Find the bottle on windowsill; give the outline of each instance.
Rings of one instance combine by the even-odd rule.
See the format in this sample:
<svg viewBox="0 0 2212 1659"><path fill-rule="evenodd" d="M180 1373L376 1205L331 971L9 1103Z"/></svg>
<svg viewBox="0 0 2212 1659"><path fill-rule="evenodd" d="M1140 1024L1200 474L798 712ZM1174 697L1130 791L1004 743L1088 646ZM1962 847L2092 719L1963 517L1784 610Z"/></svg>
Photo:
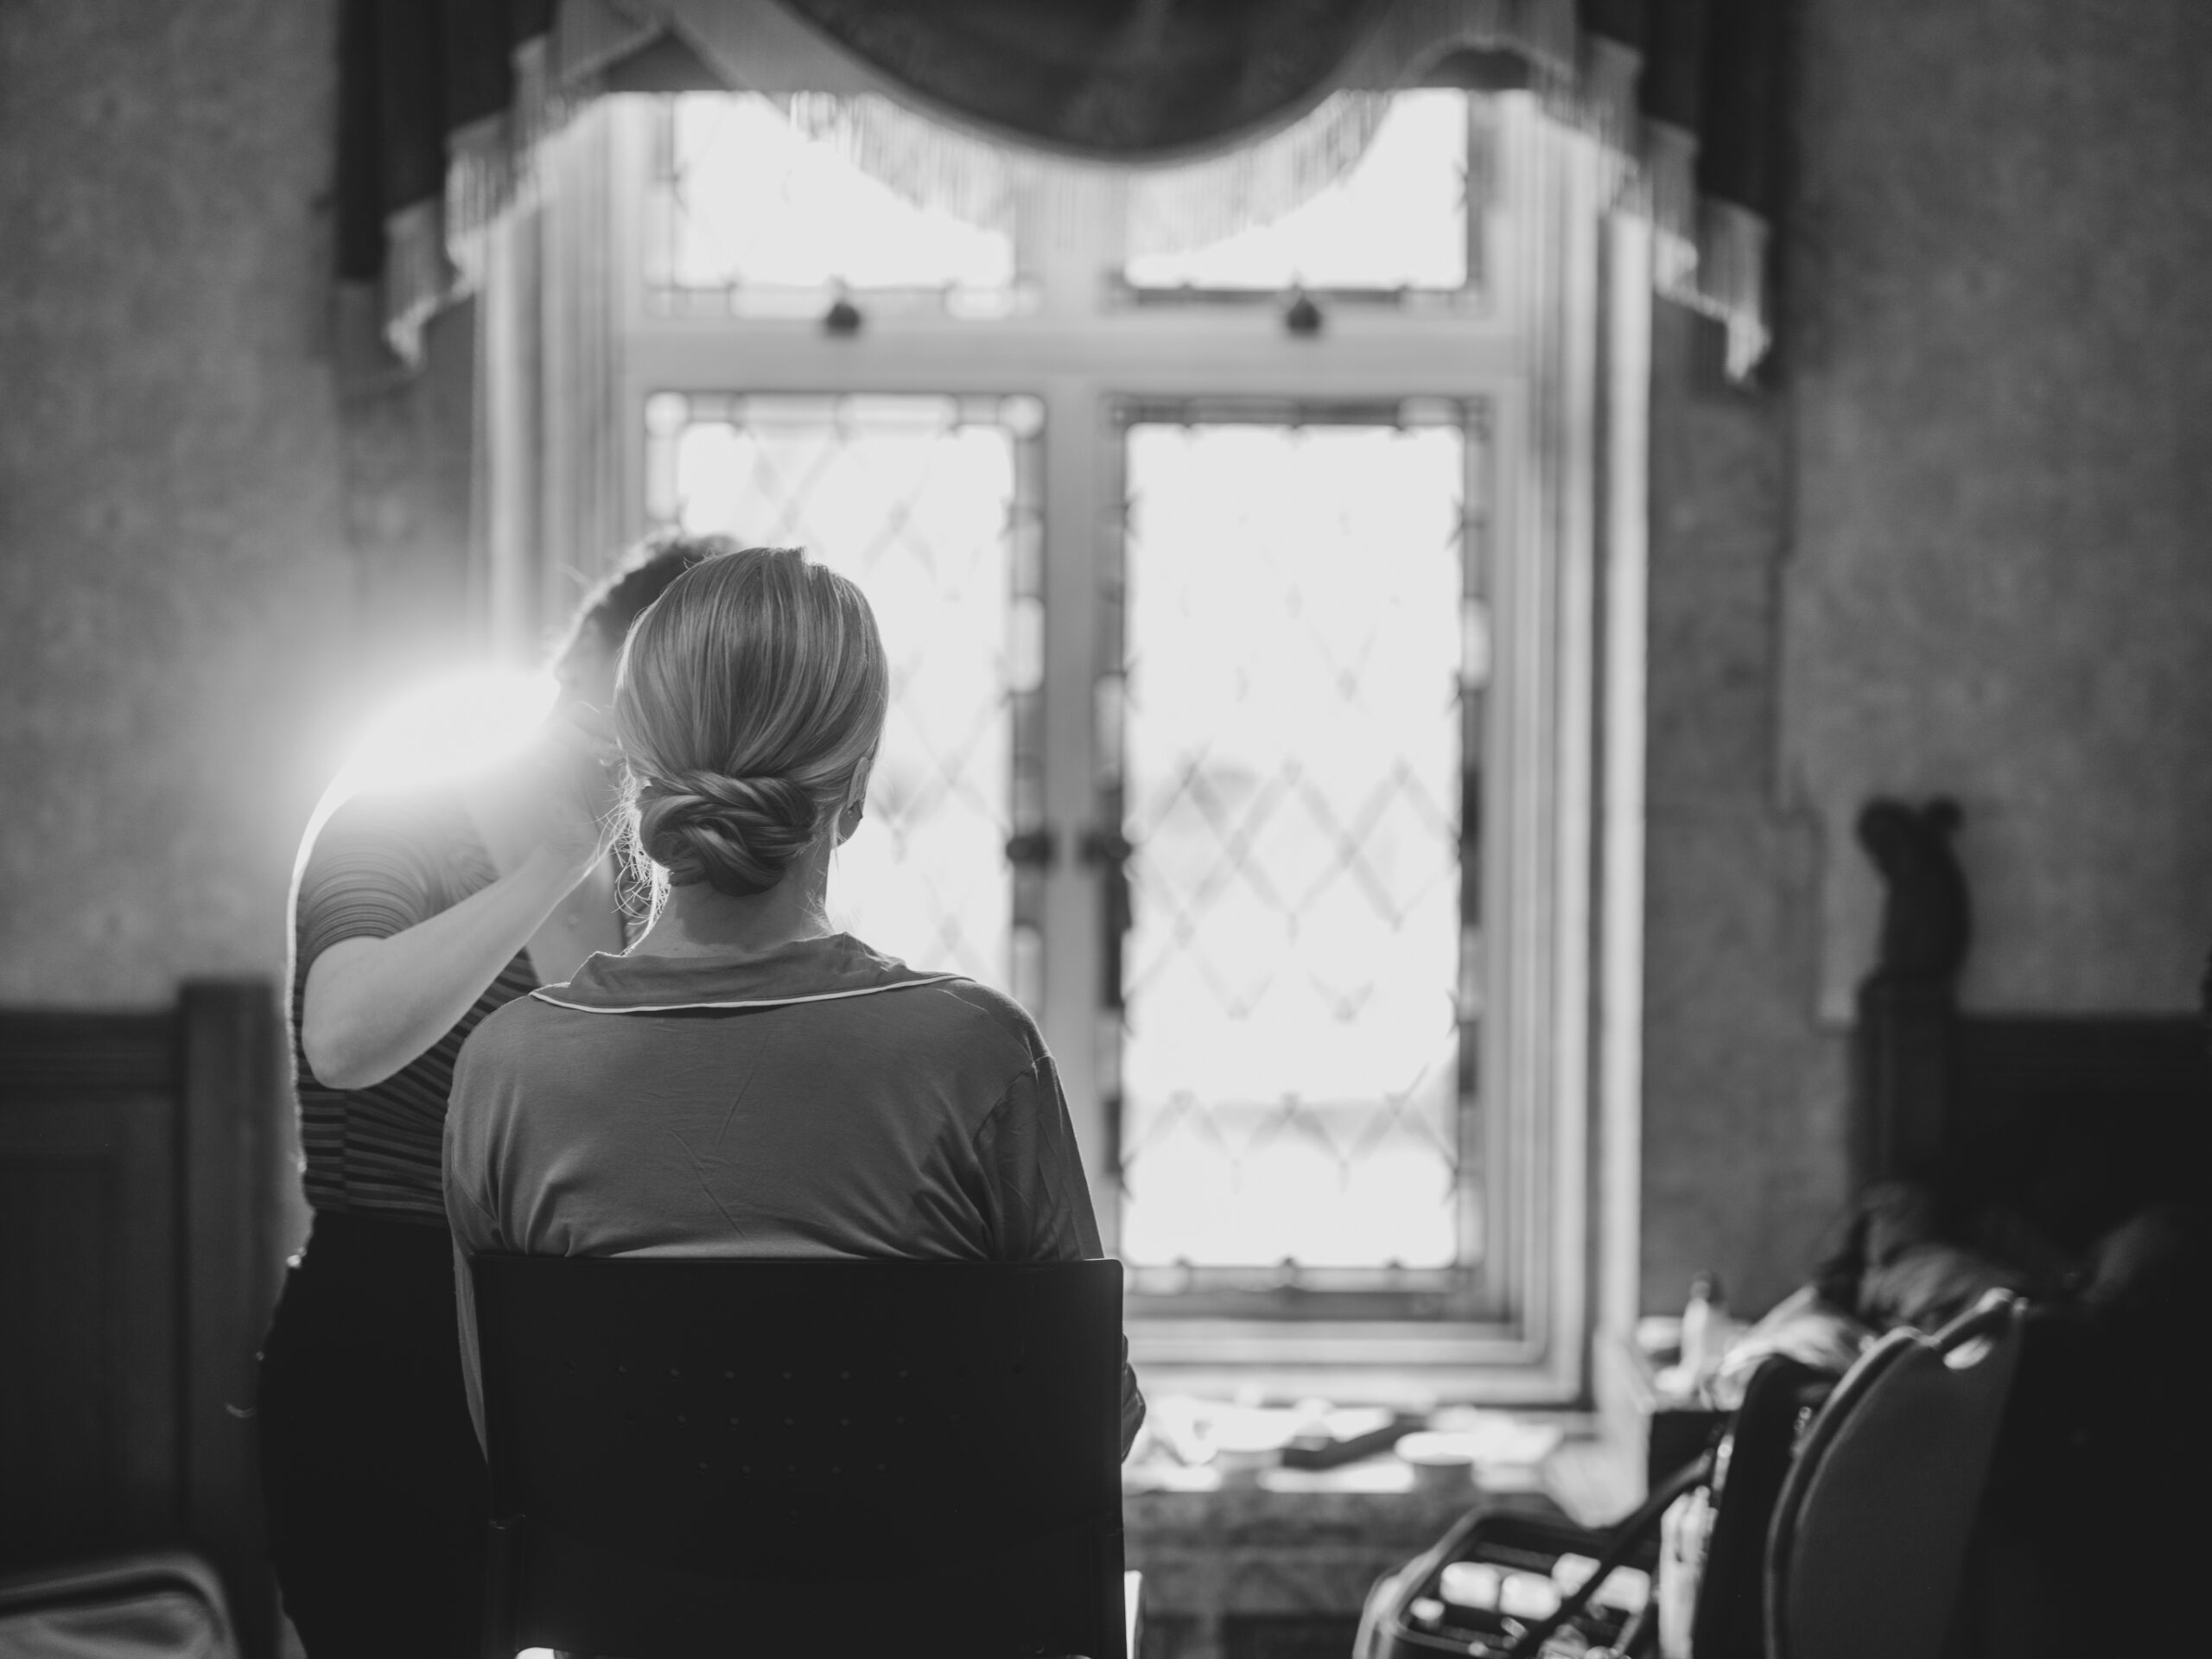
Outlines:
<svg viewBox="0 0 2212 1659"><path fill-rule="evenodd" d="M1679 1362L1690 1392L1702 1395L1719 1365L1727 1338L1727 1316L1723 1293L1716 1275L1702 1272L1694 1278L1682 1318Z"/></svg>

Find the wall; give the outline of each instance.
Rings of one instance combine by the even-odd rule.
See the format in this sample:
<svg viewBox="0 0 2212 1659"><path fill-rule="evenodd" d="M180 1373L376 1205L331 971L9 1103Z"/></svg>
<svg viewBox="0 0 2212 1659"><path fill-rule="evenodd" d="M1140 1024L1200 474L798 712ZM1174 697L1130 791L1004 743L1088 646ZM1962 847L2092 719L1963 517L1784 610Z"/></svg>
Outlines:
<svg viewBox="0 0 2212 1659"><path fill-rule="evenodd" d="M397 391L340 398L328 348L327 190L333 123L334 0L197 0L153 8L122 0L13 0L0 8L0 762L9 820L0 840L0 1002L101 1006L165 1001L183 974L282 969L283 884L296 841L336 748L376 685L455 627L467 507L467 330L450 327L437 372Z"/></svg>
<svg viewBox="0 0 2212 1659"><path fill-rule="evenodd" d="M1787 797L1779 777L1782 572L1789 550L1791 460L1787 399L1720 385L1712 326L1662 303L1653 327L1648 709L1643 1299L1645 1311L1678 1310L1697 1271L1713 1268L1738 1308L1764 1306L1801 1277L1823 1226L1843 1203L1845 1045L1815 1023L1818 929L1815 881L1821 852L1810 814Z"/></svg>
<svg viewBox="0 0 2212 1659"><path fill-rule="evenodd" d="M1729 395L1700 374L1687 318L1662 316L1655 372L1644 1303L1677 1307L1696 1268L1716 1267L1754 1306L1796 1283L1845 1196L1841 1029L1872 948L1879 894L1850 828L1869 795L1953 793L1966 808L1962 851L1978 901L1976 942L1962 994L1975 1007L2185 1008L2212 933L2212 154L2204 88L2212 82L2212 18L2193 0L1799 0L1783 356L1769 390Z"/></svg>
<svg viewBox="0 0 2212 1659"><path fill-rule="evenodd" d="M2186 1007L2212 925L2212 25L2193 1L1984 3L1809 7L1798 220L1796 549L1789 581L1786 759L1840 845L1848 804L1873 787L1955 792L1967 813L1964 849L1984 906L1964 995L1980 1007ZM1825 987L1831 1007L1869 945L1868 884L1829 874Z"/></svg>

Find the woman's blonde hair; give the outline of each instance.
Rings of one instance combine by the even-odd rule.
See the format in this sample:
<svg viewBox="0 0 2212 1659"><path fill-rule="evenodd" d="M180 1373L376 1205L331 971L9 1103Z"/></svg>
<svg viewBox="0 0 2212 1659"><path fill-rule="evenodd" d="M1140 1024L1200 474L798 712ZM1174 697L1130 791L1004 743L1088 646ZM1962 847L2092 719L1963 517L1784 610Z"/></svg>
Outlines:
<svg viewBox="0 0 2212 1659"><path fill-rule="evenodd" d="M741 897L769 890L845 804L879 744L889 698L887 663L872 611L857 586L792 548L749 548L712 555L680 576L633 626L620 663L614 706L615 728L630 768L631 830L638 849L677 886L706 881L722 893Z"/></svg>

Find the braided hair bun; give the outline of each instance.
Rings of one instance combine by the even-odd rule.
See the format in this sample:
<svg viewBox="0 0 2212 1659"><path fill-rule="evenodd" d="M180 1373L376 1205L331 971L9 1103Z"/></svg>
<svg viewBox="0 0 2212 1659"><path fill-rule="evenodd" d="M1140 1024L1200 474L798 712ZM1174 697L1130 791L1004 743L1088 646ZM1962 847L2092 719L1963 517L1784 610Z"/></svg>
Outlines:
<svg viewBox="0 0 2212 1659"><path fill-rule="evenodd" d="M664 779L640 779L637 791L638 839L646 855L678 886L704 880L720 891L740 896L764 892L776 885L817 832L815 804L798 785L785 778L741 779L694 772Z"/></svg>
<svg viewBox="0 0 2212 1659"><path fill-rule="evenodd" d="M824 831L857 785L880 738L888 698L888 669L871 610L855 585L793 549L746 548L712 554L683 574L637 622L624 652L615 694L615 726L632 773L632 832L635 847L676 887L703 882L730 896L751 896L774 887Z"/></svg>

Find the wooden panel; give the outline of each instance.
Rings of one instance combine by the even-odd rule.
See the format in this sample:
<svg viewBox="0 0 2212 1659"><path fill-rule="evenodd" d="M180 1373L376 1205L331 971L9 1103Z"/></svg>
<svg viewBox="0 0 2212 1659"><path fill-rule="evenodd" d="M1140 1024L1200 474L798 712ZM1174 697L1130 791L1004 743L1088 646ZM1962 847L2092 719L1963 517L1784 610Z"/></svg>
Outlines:
<svg viewBox="0 0 2212 1659"><path fill-rule="evenodd" d="M1944 1131L1947 1163L1955 1181L1974 1192L2020 1211L2069 1243L2079 1244L2148 1203L2201 1193L2212 1110L2212 1063L2202 1024L2187 1016L1962 1016L1952 1035L1951 1091Z"/></svg>
<svg viewBox="0 0 2212 1659"><path fill-rule="evenodd" d="M214 1562L229 1588L240 1637L249 1653L268 1652L274 1636L275 1586L267 1568L252 1410L257 1395L256 1357L283 1274L276 1219L283 1168L283 1118L289 1108L281 1026L274 989L266 981L246 979L188 982L179 1012L185 1345L181 1411L188 1537Z"/></svg>
<svg viewBox="0 0 2212 1659"><path fill-rule="evenodd" d="M175 1088L175 1022L170 1014L0 1011L0 1106L16 1100L51 1099L88 1093L169 1095Z"/></svg>
<svg viewBox="0 0 2212 1659"><path fill-rule="evenodd" d="M1853 1091L1858 1106L1852 1126L1850 1154L1854 1185L1862 1188L1875 1181L1904 1178L1935 1179L1943 1161L1952 1077L1955 1007L1948 983L1887 978L1878 975L1862 984L1858 998L1859 1020L1852 1046Z"/></svg>
<svg viewBox="0 0 2212 1659"><path fill-rule="evenodd" d="M102 1099L0 1096L0 1562L29 1561L107 1548L175 1541L182 1519L179 1426L175 1406L180 1376L174 1109L158 1094Z"/></svg>
<svg viewBox="0 0 2212 1659"><path fill-rule="evenodd" d="M283 1116L289 1107L276 999L266 980L188 982L175 1014L0 1012L0 1567L149 1544L190 1546L221 1572L246 1654L272 1652L276 1605L265 1561L254 1446L255 1354L283 1272L276 1235Z"/></svg>

